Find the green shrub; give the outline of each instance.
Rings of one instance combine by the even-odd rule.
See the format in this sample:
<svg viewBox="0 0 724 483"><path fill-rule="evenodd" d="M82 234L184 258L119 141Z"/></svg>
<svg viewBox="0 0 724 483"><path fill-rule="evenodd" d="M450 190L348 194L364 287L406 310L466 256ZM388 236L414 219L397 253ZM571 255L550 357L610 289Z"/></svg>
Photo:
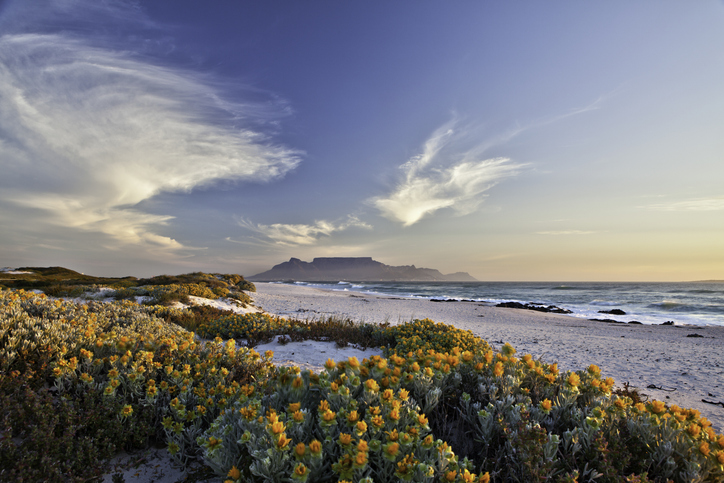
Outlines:
<svg viewBox="0 0 724 483"><path fill-rule="evenodd" d="M386 344L387 359L376 355L366 360L328 361L321 374L270 366L271 353L261 356L248 348L236 349L234 341L198 341L192 333L156 317L184 320L181 309L142 306L128 302L75 304L25 292L0 290L0 403L3 408L0 441L0 473L4 480L78 481L98 475L100 462L118 448L132 449L162 438L182 465L201 456L218 475L236 481L472 481L719 482L724 479L724 440L698 412L667 405L660 401L636 402L624 394L612 394L613 380L602 377L596 365L580 371L562 373L557 367L526 355L519 359L508 343L497 354L483 341L468 333L426 320L414 321L395 330L338 320L310 322L290 321L262 315L238 316L199 308L194 313L208 329L254 336L273 333L320 336L326 330L347 337L356 333Z"/></svg>

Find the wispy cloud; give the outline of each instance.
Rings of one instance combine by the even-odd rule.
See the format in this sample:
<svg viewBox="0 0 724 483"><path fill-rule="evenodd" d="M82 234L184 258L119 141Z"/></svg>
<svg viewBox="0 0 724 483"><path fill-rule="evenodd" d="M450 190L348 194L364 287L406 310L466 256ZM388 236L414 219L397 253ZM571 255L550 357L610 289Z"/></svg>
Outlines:
<svg viewBox="0 0 724 483"><path fill-rule="evenodd" d="M713 198L703 198L672 202L646 205L640 208L657 211L683 212L702 211L719 211L724 210L724 197L717 197Z"/></svg>
<svg viewBox="0 0 724 483"><path fill-rule="evenodd" d="M173 249L182 247L178 242L158 234L158 228L172 218L144 212L136 205L162 192L189 192L221 180L268 181L284 175L300 162L301 153L273 143L256 125L281 116L284 108L229 101L211 78L149 60L109 41L90 43L62 30L53 32L7 34L0 36L0 171L0 199L9 211L15 207L34 208L39 222L106 234L115 244L145 244ZM75 1L54 2L58 10L81 17L87 5L95 21L103 12L96 2ZM135 20L142 14L122 2L102 2L112 20L118 20L119 12ZM18 218L20 224L31 220Z"/></svg>
<svg viewBox="0 0 724 483"><path fill-rule="evenodd" d="M370 203L378 209L383 216L391 220L400 222L405 226L413 225L425 217L445 208L450 208L459 215L467 214L476 210L485 197L484 193L503 179L517 174L524 165L511 163L509 158L498 158L486 159L482 156L485 146L477 145L462 152L456 150L456 142L466 137L466 131L456 132L455 127L456 122L452 121L437 129L424 144L422 153L411 158L399 168L404 172L403 178L387 196L373 198Z"/></svg>
<svg viewBox="0 0 724 483"><path fill-rule="evenodd" d="M574 230L560 230L556 231L540 231L535 233L541 235L564 236L568 236L572 235L576 236L581 235L588 235L597 233L596 231Z"/></svg>
<svg viewBox="0 0 724 483"><path fill-rule="evenodd" d="M272 243L285 246L310 245L316 244L321 238L328 237L334 233L346 230L352 227L371 229L372 227L353 216L349 216L345 221L340 222L316 221L312 224L273 224L269 225L255 224L247 220L239 220L239 225L256 233L261 235Z"/></svg>

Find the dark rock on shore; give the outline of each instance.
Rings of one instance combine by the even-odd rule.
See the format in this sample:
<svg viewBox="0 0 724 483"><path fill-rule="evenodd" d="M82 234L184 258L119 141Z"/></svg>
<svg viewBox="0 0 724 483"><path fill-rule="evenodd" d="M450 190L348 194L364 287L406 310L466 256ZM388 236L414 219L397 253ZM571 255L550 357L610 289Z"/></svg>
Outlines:
<svg viewBox="0 0 724 483"><path fill-rule="evenodd" d="M549 313L568 314L572 313L572 311L558 307L553 305L547 306L540 304L524 304L517 302L504 302L496 305L496 307L507 308L523 309Z"/></svg>
<svg viewBox="0 0 724 483"><path fill-rule="evenodd" d="M475 302L474 300L468 299L430 299L431 302Z"/></svg>
<svg viewBox="0 0 724 483"><path fill-rule="evenodd" d="M610 310L606 310L608 311L602 310L603 311L598 311L598 313L614 315L626 315L626 312L622 310L618 309L614 309Z"/></svg>
<svg viewBox="0 0 724 483"><path fill-rule="evenodd" d="M588 319L591 321L603 322L608 323L625 324L625 322L611 319Z"/></svg>

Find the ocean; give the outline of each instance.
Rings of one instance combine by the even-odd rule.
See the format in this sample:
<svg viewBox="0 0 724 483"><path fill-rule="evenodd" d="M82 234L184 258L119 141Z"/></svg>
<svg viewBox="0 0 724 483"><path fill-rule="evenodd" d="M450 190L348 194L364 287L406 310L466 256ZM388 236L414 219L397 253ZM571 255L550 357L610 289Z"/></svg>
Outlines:
<svg viewBox="0 0 724 483"><path fill-rule="evenodd" d="M724 282L650 283L577 282L571 283L543 282L343 282L292 282L296 284L338 291L348 291L404 297L445 300L471 300L492 304L512 302L552 305L572 311L572 316L590 319L611 319L624 322L636 321L646 324L661 324L670 321L677 325L715 325L724 326ZM624 311L626 315L612 315L598 312L616 309Z"/></svg>

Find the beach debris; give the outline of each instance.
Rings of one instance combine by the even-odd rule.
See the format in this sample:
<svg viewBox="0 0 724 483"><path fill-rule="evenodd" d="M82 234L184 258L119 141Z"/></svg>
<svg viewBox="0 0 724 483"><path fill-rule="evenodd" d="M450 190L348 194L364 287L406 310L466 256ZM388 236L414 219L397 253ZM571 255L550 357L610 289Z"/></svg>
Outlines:
<svg viewBox="0 0 724 483"><path fill-rule="evenodd" d="M700 400L705 403L715 405L719 405L723 407L724 409L724 402L718 401L720 402L711 401L704 399Z"/></svg>
<svg viewBox="0 0 724 483"><path fill-rule="evenodd" d="M677 390L676 388L667 389L662 386L657 386L654 384L649 384L647 387L647 389L653 389L660 390L668 392L673 392Z"/></svg>

